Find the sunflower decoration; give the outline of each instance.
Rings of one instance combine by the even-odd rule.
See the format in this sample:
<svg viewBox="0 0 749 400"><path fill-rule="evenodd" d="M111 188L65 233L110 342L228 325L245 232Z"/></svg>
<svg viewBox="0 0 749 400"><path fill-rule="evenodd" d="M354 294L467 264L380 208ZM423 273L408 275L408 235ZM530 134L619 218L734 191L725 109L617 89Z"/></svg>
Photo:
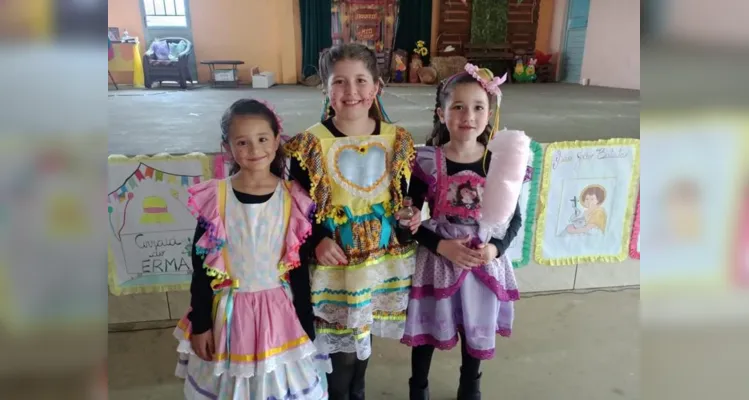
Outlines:
<svg viewBox="0 0 749 400"><path fill-rule="evenodd" d="M429 52L427 48L425 46L425 42L422 40L420 40L416 42L416 48L413 50L415 54L417 54L423 57L427 56Z"/></svg>
<svg viewBox="0 0 749 400"><path fill-rule="evenodd" d="M332 213L332 218L335 225L342 225L348 222L348 217L346 213L344 208L340 206L335 206Z"/></svg>

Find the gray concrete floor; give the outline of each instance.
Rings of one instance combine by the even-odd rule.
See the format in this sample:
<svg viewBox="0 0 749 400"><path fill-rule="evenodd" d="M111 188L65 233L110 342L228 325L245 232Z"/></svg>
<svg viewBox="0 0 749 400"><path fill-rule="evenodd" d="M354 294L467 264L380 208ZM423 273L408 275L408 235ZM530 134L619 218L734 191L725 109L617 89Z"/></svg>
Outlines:
<svg viewBox="0 0 749 400"><path fill-rule="evenodd" d="M499 340L496 359L484 364L483 399L564 400L570 399L620 400L640 398L638 306L639 291L630 289L616 292L567 293L523 298L517 305L517 315L513 339ZM286 133L293 135L319 120L322 97L317 89L298 86L278 86L267 90L197 88L184 91L167 88L109 91L109 154L132 154L213 152L219 149L219 117L234 100L245 97L256 97L273 103L284 120ZM639 138L639 91L634 91L560 84L516 85L505 86L501 125L524 130L541 143L569 140L590 140L615 137ZM181 383L173 374L176 360L175 343L170 328L109 334L110 400L148 400L181 399ZM369 399L407 399L407 381L410 373L408 349L395 341L377 341L367 377ZM387 87L382 97L387 111L395 122L409 129L418 143L423 143L431 128L435 87ZM461 353L456 349L450 352L437 352L432 367L432 400L454 399Z"/></svg>
<svg viewBox="0 0 749 400"><path fill-rule="evenodd" d="M277 86L270 89L216 89L200 86L186 91L170 88L157 88L150 90L109 90L109 154L152 154L160 152L183 153L196 151L213 152L219 149L219 119L224 110L235 100L245 97L253 97L272 102L283 119L286 133L293 134L301 131L319 120L322 103L322 94L318 89L301 86ZM639 91L560 84L513 84L503 86L502 125L511 128L524 130L537 141L543 143L571 140L588 140L616 137L639 138L639 118L640 106ZM423 143L431 130L435 97L435 86L392 86L386 88L383 95L384 105L392 120L408 129L413 135L417 143Z"/></svg>
<svg viewBox="0 0 749 400"><path fill-rule="evenodd" d="M516 316L513 338L499 339L496 358L483 364L482 397L488 400L631 400L640 399L639 310L639 289L615 289L582 293L564 293L528 296L516 303ZM176 359L176 343L171 328L109 334L109 400L176 400L182 398L182 381L173 376ZM396 341L377 340L367 374L367 398L371 400L395 400L408 399L407 382L410 375L410 350ZM432 400L454 400L461 352L456 348L451 351L435 353L430 378Z"/></svg>

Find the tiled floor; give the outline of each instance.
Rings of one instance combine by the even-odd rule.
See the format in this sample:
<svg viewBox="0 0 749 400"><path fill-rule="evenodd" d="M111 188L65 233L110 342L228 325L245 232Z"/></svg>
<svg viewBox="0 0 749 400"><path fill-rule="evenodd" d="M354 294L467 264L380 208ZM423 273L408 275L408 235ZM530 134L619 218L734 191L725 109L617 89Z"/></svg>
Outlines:
<svg viewBox="0 0 749 400"><path fill-rule="evenodd" d="M499 339L496 358L483 364L482 398L489 400L640 400L639 327L638 319L639 289L613 289L588 293L561 293L522 298L517 304L513 338ZM182 382L173 376L176 359L176 343L171 328L109 334L109 400L176 400L182 398ZM407 382L410 373L410 353L407 347L394 341L375 341L374 350L367 377L367 398L371 400L408 399ZM455 349L448 352L439 352L435 355L431 372L431 393L434 400L454 399L461 351Z"/></svg>

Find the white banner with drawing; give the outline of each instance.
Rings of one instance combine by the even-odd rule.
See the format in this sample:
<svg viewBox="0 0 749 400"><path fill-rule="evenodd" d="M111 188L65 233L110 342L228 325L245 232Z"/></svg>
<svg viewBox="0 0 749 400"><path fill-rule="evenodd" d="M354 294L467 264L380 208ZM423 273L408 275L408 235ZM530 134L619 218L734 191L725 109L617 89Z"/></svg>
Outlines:
<svg viewBox="0 0 749 400"><path fill-rule="evenodd" d="M188 289L192 274L191 249L197 221L188 208L188 188L210 176L209 157L196 153L183 156L159 155L151 157L140 156L129 158L122 156L110 156L108 164L108 187L107 201L109 225L108 254L110 292L115 295Z"/></svg>

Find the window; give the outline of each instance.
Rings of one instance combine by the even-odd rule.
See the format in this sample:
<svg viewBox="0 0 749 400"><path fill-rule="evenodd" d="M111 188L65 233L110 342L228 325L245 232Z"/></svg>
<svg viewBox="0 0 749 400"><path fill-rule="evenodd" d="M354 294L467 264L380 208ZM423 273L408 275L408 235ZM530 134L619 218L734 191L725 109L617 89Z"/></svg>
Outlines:
<svg viewBox="0 0 749 400"><path fill-rule="evenodd" d="M145 12L146 24L149 27L187 27L187 20L185 10L185 0L143 0Z"/></svg>

